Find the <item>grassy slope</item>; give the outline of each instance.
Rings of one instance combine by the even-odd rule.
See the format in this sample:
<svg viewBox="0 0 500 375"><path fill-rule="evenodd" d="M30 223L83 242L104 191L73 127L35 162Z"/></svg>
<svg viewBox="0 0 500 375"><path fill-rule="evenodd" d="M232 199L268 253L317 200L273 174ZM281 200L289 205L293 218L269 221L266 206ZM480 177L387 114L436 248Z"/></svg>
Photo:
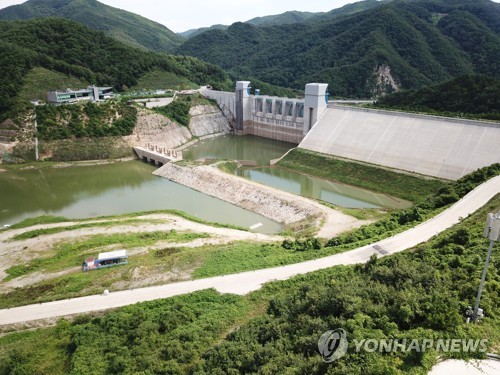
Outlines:
<svg viewBox="0 0 500 375"><path fill-rule="evenodd" d="M346 161L300 149L295 149L279 162L278 166L290 169L299 172L356 186L383 193L408 200L414 202L420 201L436 191L446 183L436 179L425 179L372 166Z"/></svg>
<svg viewBox="0 0 500 375"><path fill-rule="evenodd" d="M166 72L158 70L154 70L145 74L138 80L137 84L129 89L131 91L152 90L157 89L176 89L174 90L193 89L198 88L199 86L190 81L187 77L181 77L171 72Z"/></svg>
<svg viewBox="0 0 500 375"><path fill-rule="evenodd" d="M58 90L62 91L67 88L78 89L87 87L90 83L84 80L59 73L42 68L34 68L24 77L24 84L19 94L19 99L27 101L34 99L48 100L47 95L47 91Z"/></svg>

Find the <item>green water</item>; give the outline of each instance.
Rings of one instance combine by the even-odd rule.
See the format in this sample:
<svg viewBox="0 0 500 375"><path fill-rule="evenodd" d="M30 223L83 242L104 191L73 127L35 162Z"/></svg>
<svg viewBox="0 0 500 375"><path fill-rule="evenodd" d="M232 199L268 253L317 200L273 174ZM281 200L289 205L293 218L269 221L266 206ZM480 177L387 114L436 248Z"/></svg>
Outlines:
<svg viewBox="0 0 500 375"><path fill-rule="evenodd" d="M103 165L14 170L0 173L0 228L7 224L13 224L26 218L44 215L56 215L74 219L164 209L176 209L208 221L251 227L261 224L255 231L263 233L275 233L283 229L280 225L262 216L151 174L155 167L138 161L131 161ZM407 207L409 203L347 185L337 184L279 168L269 167L269 161L280 157L295 145L253 136L225 136L200 142L184 151L183 155L186 159L213 158L220 159L253 160L263 167L237 170L239 175L257 182L297 194L322 200L344 207L364 208L383 207L394 208Z"/></svg>
<svg viewBox="0 0 500 375"><path fill-rule="evenodd" d="M238 175L263 184L306 197L317 199L339 206L349 208L383 208L398 209L411 206L410 202L351 186L321 179L297 173L292 171L277 167L262 167L258 168L242 169L238 170Z"/></svg>
<svg viewBox="0 0 500 375"><path fill-rule="evenodd" d="M277 167L269 167L269 161L280 157L296 145L284 142L272 140L254 136L227 136L201 141L183 151L184 159L193 160L205 158L240 160L255 160L260 168L241 168L237 171L238 175L259 183L270 186L302 196L321 200L338 206L350 208L385 208L396 209L412 206L409 202L354 187L304 175L288 170Z"/></svg>
<svg viewBox="0 0 500 375"><path fill-rule="evenodd" d="M30 169L0 173L0 228L7 224L13 224L26 218L47 215L63 216L69 218L83 218L143 211L166 209L176 209L208 221L250 227L258 223L263 225L254 230L263 233L274 233L282 230L280 225L264 217L215 198L206 195L152 174L155 167L138 161L130 161L103 165L56 168Z"/></svg>
<svg viewBox="0 0 500 375"><path fill-rule="evenodd" d="M290 143L268 139L251 135L239 136L229 135L200 141L183 151L183 158L189 160L194 160L206 158L237 160L245 160L256 161L258 166L270 166L270 160L279 158L296 145Z"/></svg>

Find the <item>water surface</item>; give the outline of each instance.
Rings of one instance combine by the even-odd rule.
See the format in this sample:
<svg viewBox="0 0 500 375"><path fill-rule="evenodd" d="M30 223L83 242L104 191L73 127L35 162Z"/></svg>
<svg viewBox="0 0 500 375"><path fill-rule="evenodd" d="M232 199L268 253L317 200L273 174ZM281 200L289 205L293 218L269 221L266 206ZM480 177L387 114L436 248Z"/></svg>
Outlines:
<svg viewBox="0 0 500 375"><path fill-rule="evenodd" d="M47 215L63 216L69 218L84 218L144 211L167 209L175 209L180 210L204 220L247 227L262 223L255 231L263 233L273 233L281 230L281 225L264 217L157 176L152 175L155 167L139 161L128 161L105 165L83 166L59 168L27 169L0 173L0 227L18 222L26 218Z"/></svg>
<svg viewBox="0 0 500 375"><path fill-rule="evenodd" d="M262 167L258 168L249 168L237 170L239 175L256 182L295 194L324 201L341 207L350 208L383 208L398 209L411 206L411 202L398 199L382 194L344 184L334 182L306 175L282 168L276 167Z"/></svg>
<svg viewBox="0 0 500 375"><path fill-rule="evenodd" d="M270 160L279 158L296 145L291 143L268 139L251 135L242 136L228 135L199 141L195 144L187 149L183 150L183 158L189 160L195 160L205 158L211 158L225 160L245 160L256 161L258 166L270 166Z"/></svg>

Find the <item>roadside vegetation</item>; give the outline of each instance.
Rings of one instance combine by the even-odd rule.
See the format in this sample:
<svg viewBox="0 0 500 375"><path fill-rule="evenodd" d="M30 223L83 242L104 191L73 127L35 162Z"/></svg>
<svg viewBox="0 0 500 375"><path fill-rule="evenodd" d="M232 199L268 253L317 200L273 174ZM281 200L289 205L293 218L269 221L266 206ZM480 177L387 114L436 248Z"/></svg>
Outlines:
<svg viewBox="0 0 500 375"><path fill-rule="evenodd" d="M338 159L330 156L316 153L301 149L294 149L284 158L278 162L278 166L302 173L329 180L336 181L383 193L408 200L415 203L434 193L447 184L442 180L420 177L404 173L400 173L374 166L355 162Z"/></svg>
<svg viewBox="0 0 500 375"><path fill-rule="evenodd" d="M398 351L390 353L356 353L352 339L459 339L488 339L488 351L498 353L500 341L500 270L498 262L491 262L482 300L486 318L477 325L465 325L465 307L473 305L488 242L481 236L486 213L500 210L500 197L497 196L482 209L430 241L411 250L381 259L374 257L366 264L351 266L340 266L269 284L245 297L218 294L210 289L184 296L133 305L94 317L82 316L71 322L61 319L55 327L0 336L0 374L29 373L73 374L90 373L100 374L138 372L184 374L196 372L201 374L244 373L274 373L290 371L296 373L323 374L333 369L333 365L324 363L317 351L318 339L323 332L338 328L346 329L349 345L347 355L335 362L335 372L341 374L364 373L403 373L426 374L439 357L480 358L485 354L477 351L446 353L429 350L423 353Z"/></svg>

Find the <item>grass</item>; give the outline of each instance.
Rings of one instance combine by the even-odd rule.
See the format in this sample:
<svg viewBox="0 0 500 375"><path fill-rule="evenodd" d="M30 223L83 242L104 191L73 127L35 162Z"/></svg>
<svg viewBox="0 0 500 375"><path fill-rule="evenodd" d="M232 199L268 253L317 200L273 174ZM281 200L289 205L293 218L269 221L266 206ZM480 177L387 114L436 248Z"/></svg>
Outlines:
<svg viewBox="0 0 500 375"><path fill-rule="evenodd" d="M40 216L35 218L29 218L22 221L11 226L10 229L17 229L26 228L37 225L42 225L66 222L72 221L73 222L79 222L84 223L90 221L103 220L107 221L128 219L131 220L136 217L143 216L160 214L172 215L180 217L193 222L219 228L226 228L244 231L248 231L248 228L238 226L229 224L225 224L207 221L191 215L183 211L172 209L165 210L160 210L136 212L123 214L119 215L101 216L93 218L81 219L70 219L63 217L58 217L47 215ZM122 225L123 221L119 222L116 222L116 225ZM97 222L94 226L100 226Z"/></svg>
<svg viewBox="0 0 500 375"><path fill-rule="evenodd" d="M81 229L99 227L110 227L124 225L129 225L145 223L152 224L159 224L164 222L160 220L152 220L128 219L120 221L112 221L92 222L79 224L75 225L47 228L38 229L21 233L12 237L12 240L22 240L39 237L39 236L59 233L67 231L71 231Z"/></svg>
<svg viewBox="0 0 500 375"><path fill-rule="evenodd" d="M236 170L238 169L238 163L234 161L227 161L225 162L224 162L217 164L217 168L221 171L232 175L236 174Z"/></svg>
<svg viewBox="0 0 500 375"><path fill-rule="evenodd" d="M24 78L24 84L19 94L19 99L22 100L27 101L35 99L48 100L47 96L47 92L53 90L57 90L61 91L70 88L75 89L86 88L89 84L89 82L81 80L77 78L60 73L37 67L32 69Z"/></svg>
<svg viewBox="0 0 500 375"><path fill-rule="evenodd" d="M133 285L148 286L167 282L165 277L169 276L170 282L178 281L179 274L184 279L190 275L193 270L201 265L210 252L217 248L208 246L197 248L175 248L166 246L155 249L148 249L148 251L130 256L126 265L85 272L78 268L74 271L69 267L81 265L82 257L68 255L65 259L60 257L61 262L52 263L47 258L45 266L53 272L58 271L69 270L67 274L44 280L22 288L17 288L8 293L2 295L0 302L0 308L4 308L29 304L45 302L68 298L73 298L87 295L100 294L105 289L112 291L127 289ZM21 274L26 271L20 266L19 270ZM35 263L35 267L41 265ZM97 255L92 253L88 255Z"/></svg>
<svg viewBox="0 0 500 375"><path fill-rule="evenodd" d="M11 226L10 229L19 229L26 228L37 225L44 225L49 224L60 223L70 221L67 218L58 216L43 215L38 217L33 218L29 218L22 221Z"/></svg>
<svg viewBox="0 0 500 375"><path fill-rule="evenodd" d="M179 90L190 89L197 89L198 86L184 77L178 77L175 73L162 71L158 70L154 70L149 72L144 75L138 80L137 84L129 89L130 92L136 92L144 90L169 89Z"/></svg>
<svg viewBox="0 0 500 375"><path fill-rule="evenodd" d="M165 242L188 242L198 238L207 238L208 234L188 233L179 233L172 230L168 232L161 232L163 231L125 234L120 233L109 235L97 235L93 236L88 239L74 243L65 243L54 246L54 255L50 257L37 258L26 264L17 265L9 268L5 271L9 276L4 280L6 281L35 272L40 271L54 272L81 265L84 257L93 254L98 249L113 245L119 245L124 248L144 247L154 245L160 241Z"/></svg>
<svg viewBox="0 0 500 375"><path fill-rule="evenodd" d="M346 214L354 217L359 220L364 220L375 221L380 219L386 216L387 212L382 209L365 209L345 208L336 206L332 207Z"/></svg>
<svg viewBox="0 0 500 375"><path fill-rule="evenodd" d="M332 157L300 149L294 149L283 159L278 164L278 166L290 169L299 172L326 179L356 186L408 200L415 203L424 199L446 184L443 180L420 178L410 174L398 173L390 170L364 164L342 160Z"/></svg>

